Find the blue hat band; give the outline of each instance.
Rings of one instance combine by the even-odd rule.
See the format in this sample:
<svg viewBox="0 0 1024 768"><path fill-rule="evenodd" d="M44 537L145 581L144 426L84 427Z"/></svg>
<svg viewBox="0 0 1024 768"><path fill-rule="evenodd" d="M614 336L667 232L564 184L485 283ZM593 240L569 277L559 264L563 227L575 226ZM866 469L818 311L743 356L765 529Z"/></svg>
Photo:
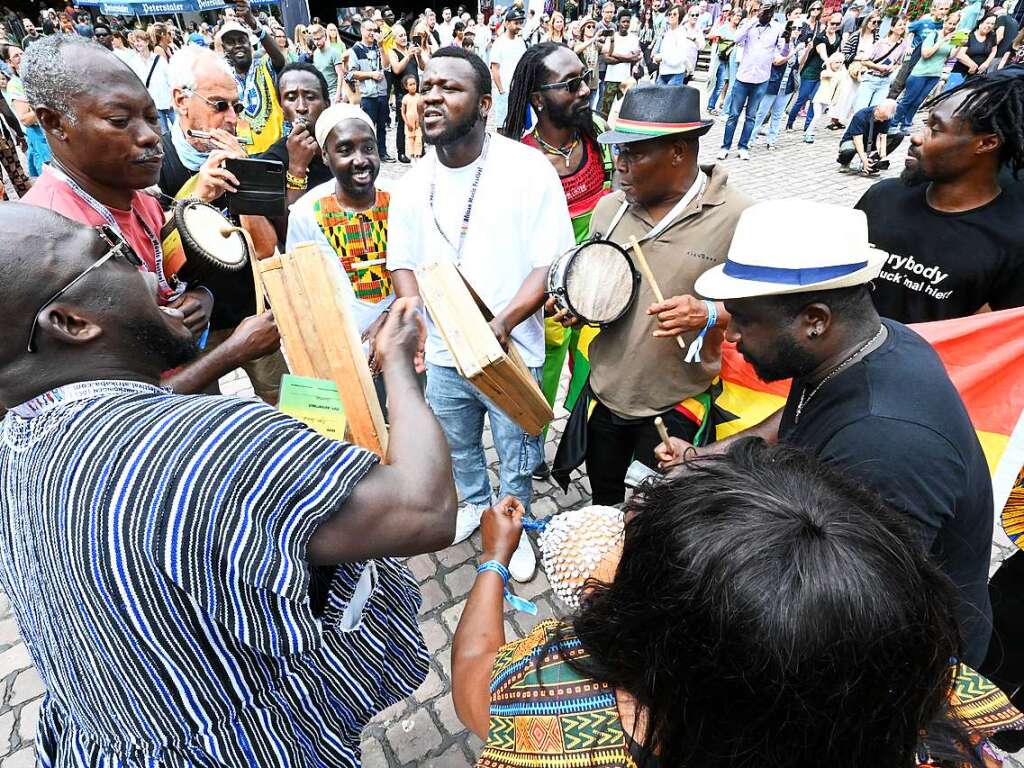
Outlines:
<svg viewBox="0 0 1024 768"><path fill-rule="evenodd" d="M807 285L846 276L866 267L869 263L865 261L851 264L812 268L790 268L746 265L727 260L723 271L725 275L737 279L791 285Z"/></svg>

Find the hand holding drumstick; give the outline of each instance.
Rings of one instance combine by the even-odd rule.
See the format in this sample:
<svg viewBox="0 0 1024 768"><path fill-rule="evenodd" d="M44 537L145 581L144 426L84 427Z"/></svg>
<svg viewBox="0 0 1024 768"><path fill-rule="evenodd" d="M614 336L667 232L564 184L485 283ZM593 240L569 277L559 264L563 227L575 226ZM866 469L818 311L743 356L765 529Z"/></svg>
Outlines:
<svg viewBox="0 0 1024 768"><path fill-rule="evenodd" d="M630 238L637 265L650 285L657 301L647 309L647 314L656 316L659 328L652 333L657 338L675 337L680 347L686 351L687 345L680 334L690 331L698 331L704 328L708 319L708 309L705 302L690 295L675 296L665 299L636 238Z"/></svg>

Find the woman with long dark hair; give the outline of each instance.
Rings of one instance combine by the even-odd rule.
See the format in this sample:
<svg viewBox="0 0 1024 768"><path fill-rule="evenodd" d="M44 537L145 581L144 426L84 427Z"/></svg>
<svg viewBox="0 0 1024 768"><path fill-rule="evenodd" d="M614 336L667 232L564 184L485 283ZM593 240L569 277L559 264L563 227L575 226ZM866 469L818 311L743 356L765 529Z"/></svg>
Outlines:
<svg viewBox="0 0 1024 768"><path fill-rule="evenodd" d="M995 28L997 17L990 13L983 16L969 36L965 45L957 50L956 61L944 87L944 91L951 90L963 82L966 78L976 74L983 74L993 67L997 51Z"/></svg>
<svg viewBox="0 0 1024 768"><path fill-rule="evenodd" d="M646 483L627 505L620 558L612 579L586 581L578 612L567 620L542 622L524 639L503 646L503 567L518 543L523 507L510 498L483 514L483 562L456 633L452 655L454 703L460 719L486 742L481 762L493 768L542 765L569 752L586 754L592 766L699 768L807 768L912 768L923 754L956 758L958 765L982 764L956 731L931 725L945 717L959 645L953 586L914 542L905 523L875 496L802 452L753 439L738 442L726 455L693 460L666 479ZM921 738L926 726L944 737L937 745Z"/></svg>

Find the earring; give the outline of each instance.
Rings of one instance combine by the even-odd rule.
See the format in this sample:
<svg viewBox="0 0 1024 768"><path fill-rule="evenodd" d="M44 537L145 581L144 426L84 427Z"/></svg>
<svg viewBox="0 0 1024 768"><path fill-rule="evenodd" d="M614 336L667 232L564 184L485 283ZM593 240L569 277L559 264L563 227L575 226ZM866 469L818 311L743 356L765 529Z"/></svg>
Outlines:
<svg viewBox="0 0 1024 768"><path fill-rule="evenodd" d="M811 338L815 338L819 336L819 331L816 329L812 329L808 331L808 337Z"/></svg>

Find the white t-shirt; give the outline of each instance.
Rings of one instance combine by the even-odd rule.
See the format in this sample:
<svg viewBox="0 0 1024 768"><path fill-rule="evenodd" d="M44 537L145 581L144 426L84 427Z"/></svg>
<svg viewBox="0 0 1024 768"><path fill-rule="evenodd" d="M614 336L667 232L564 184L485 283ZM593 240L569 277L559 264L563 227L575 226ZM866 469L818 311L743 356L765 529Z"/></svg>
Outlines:
<svg viewBox="0 0 1024 768"><path fill-rule="evenodd" d="M526 51L526 43L520 38L510 39L503 33L492 45L490 63L499 65L499 73L502 89L505 93L509 92L514 72L519 61Z"/></svg>
<svg viewBox="0 0 1024 768"><path fill-rule="evenodd" d="M316 243L328 254L336 253L317 221L313 206L319 199L334 194L336 181L332 179L309 190L290 206L286 244L286 250L291 250L298 244L311 241ZM343 272L342 279L344 290L351 303L352 312L360 333L364 332L394 300L394 294L376 303L361 300L356 297L348 275ZM379 177L376 183L377 189L390 192L389 183L384 179ZM338 269L343 271L341 262L337 260ZM389 230L390 228L390 207L389 209ZM390 233L388 246L390 250Z"/></svg>
<svg viewBox="0 0 1024 768"><path fill-rule="evenodd" d="M575 244L565 196L557 173L541 152L498 135L491 133L485 163L473 207L462 254L460 271L489 309L496 314L505 309L533 269L544 267ZM455 262L460 229L478 163L455 169L444 167L433 152L406 174L392 196L389 217L388 269L411 269L443 257ZM544 361L543 310L539 310L512 330L512 338L527 365L538 368ZM428 316L427 362L454 368L454 359ZM439 233L429 201L430 185L436 173L435 217L451 244Z"/></svg>
<svg viewBox="0 0 1024 768"><path fill-rule="evenodd" d="M622 36L617 33L612 37L613 43L611 53L618 55L627 55L641 51L638 37L632 33ZM634 65L630 61L608 65L605 76L606 82L623 82L631 77L631 70Z"/></svg>
<svg viewBox="0 0 1024 768"><path fill-rule="evenodd" d="M170 109L172 105L172 99L171 86L169 80L169 68L167 63L160 54L152 53L148 60L144 60L138 53L133 50L122 49L114 52L118 57L128 64L143 83L149 78L148 90L157 109L162 110ZM149 77L151 67L154 67L152 77Z"/></svg>

